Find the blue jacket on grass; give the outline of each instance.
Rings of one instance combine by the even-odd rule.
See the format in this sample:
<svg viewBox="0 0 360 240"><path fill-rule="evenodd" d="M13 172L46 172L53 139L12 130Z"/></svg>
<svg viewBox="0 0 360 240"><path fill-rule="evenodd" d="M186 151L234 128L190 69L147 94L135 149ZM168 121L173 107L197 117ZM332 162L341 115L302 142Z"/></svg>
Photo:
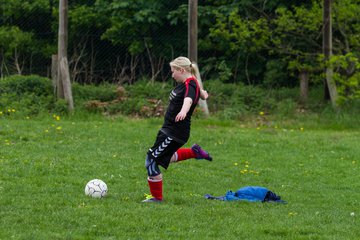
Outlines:
<svg viewBox="0 0 360 240"><path fill-rule="evenodd" d="M234 192L230 190L226 192L225 196L215 197L209 194L206 194L205 197L207 199L212 199L226 201L240 201L238 200L254 202L260 201L263 202L275 202L286 203L285 201L281 200L281 197L276 195L276 194L264 187L254 186L248 186L241 188Z"/></svg>

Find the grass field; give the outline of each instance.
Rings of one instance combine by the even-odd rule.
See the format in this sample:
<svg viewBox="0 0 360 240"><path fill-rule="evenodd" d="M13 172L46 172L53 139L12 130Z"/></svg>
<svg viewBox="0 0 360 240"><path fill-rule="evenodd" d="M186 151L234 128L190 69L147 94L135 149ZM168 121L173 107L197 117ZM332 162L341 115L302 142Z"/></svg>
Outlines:
<svg viewBox="0 0 360 240"><path fill-rule="evenodd" d="M12 119L8 117L0 117L0 200L1 204L0 221L0 239L203 239L358 239L360 235L360 183L359 178L360 128L349 129L301 126L301 122L291 126L273 125L269 127L256 127L244 126L239 122L224 122L213 120L195 120L192 127L192 136L186 147L196 142L213 154L214 162L191 160L171 165L164 173L164 204L145 204L140 202L148 191L144 161L146 151L152 145L162 119L137 120L118 117L114 119L98 117L64 119L60 117L50 115L40 119ZM202 195L209 193L217 196L224 195L227 190L235 190L244 186L264 186L280 195L289 204L207 201ZM108 184L109 192L105 199L93 199L84 195L85 183L94 178L100 178Z"/></svg>

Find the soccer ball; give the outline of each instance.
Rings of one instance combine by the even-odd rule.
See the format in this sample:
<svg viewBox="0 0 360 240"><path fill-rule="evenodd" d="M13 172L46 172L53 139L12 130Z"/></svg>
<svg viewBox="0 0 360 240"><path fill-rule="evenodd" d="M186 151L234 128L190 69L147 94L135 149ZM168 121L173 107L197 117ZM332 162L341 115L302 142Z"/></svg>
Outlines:
<svg viewBox="0 0 360 240"><path fill-rule="evenodd" d="M85 189L85 194L94 198L102 198L106 196L108 189L107 190L107 185L101 180L97 179L93 179L86 184Z"/></svg>

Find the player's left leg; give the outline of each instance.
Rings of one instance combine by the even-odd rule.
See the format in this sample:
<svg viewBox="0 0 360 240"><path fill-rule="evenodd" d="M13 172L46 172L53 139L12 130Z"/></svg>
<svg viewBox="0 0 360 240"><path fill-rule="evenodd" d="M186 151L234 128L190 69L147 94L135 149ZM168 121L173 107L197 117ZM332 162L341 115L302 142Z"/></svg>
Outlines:
<svg viewBox="0 0 360 240"><path fill-rule="evenodd" d="M146 199L142 202L161 202L163 199L163 192L162 175L158 165L155 161L155 160L149 157L149 154L146 158L145 162L145 166L147 170L148 176L148 183L150 191L152 198L148 199Z"/></svg>
<svg viewBox="0 0 360 240"><path fill-rule="evenodd" d="M144 202L159 202L163 200L163 190L162 188L163 184L162 175L159 166L163 166L166 170L170 162L170 160L173 155L183 144L175 141L172 138L161 132L159 132L156 140L153 146L149 150L146 157L145 166L147 170L148 176L148 184L153 198L150 200L144 200Z"/></svg>

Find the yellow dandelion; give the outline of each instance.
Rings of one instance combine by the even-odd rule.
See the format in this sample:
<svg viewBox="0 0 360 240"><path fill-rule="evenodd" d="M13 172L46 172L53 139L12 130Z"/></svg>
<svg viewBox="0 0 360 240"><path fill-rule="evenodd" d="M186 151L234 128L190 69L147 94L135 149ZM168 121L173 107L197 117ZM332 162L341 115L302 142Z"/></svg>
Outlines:
<svg viewBox="0 0 360 240"><path fill-rule="evenodd" d="M30 119L29 115L28 117L27 115L26 119Z"/></svg>
<svg viewBox="0 0 360 240"><path fill-rule="evenodd" d="M238 163L234 163L235 166L238 166Z"/></svg>
<svg viewBox="0 0 360 240"><path fill-rule="evenodd" d="M260 110L259 115L261 115L261 116L265 114L262 110L261 112Z"/></svg>
<svg viewBox="0 0 360 240"><path fill-rule="evenodd" d="M58 121L60 121L60 116L56 116L55 119Z"/></svg>
<svg viewBox="0 0 360 240"><path fill-rule="evenodd" d="M0 111L0 115L4 114L2 113L4 112Z"/></svg>
<svg viewBox="0 0 360 240"><path fill-rule="evenodd" d="M48 133L50 131L47 129L46 128L45 133Z"/></svg>
<svg viewBox="0 0 360 240"><path fill-rule="evenodd" d="M11 109L11 112L16 112L16 110L15 109Z"/></svg>
<svg viewBox="0 0 360 240"><path fill-rule="evenodd" d="M245 168L249 168L249 164L248 166L246 163Z"/></svg>
<svg viewBox="0 0 360 240"><path fill-rule="evenodd" d="M56 130L61 130L62 128L63 127L60 126L56 127Z"/></svg>
<svg viewBox="0 0 360 240"><path fill-rule="evenodd" d="M304 131L304 128L302 127L301 126L300 131Z"/></svg>
<svg viewBox="0 0 360 240"><path fill-rule="evenodd" d="M255 128L258 130L260 130L260 127Z"/></svg>
<svg viewBox="0 0 360 240"><path fill-rule="evenodd" d="M78 208L86 207L85 203L84 202L80 204L79 203Z"/></svg>

